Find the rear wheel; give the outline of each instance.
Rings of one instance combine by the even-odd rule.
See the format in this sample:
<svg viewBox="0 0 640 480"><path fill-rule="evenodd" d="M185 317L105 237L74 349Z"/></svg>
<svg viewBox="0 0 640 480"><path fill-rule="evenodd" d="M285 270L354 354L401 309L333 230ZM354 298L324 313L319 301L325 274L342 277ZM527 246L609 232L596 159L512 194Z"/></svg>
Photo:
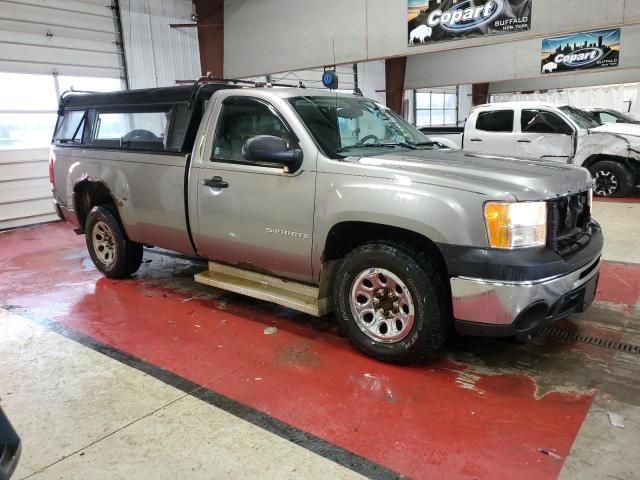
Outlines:
<svg viewBox="0 0 640 480"><path fill-rule="evenodd" d="M394 243L376 242L359 247L345 257L337 271L334 286L334 296L339 324L354 345L365 354L381 360L396 363L407 363L441 347L451 330L452 321L450 311L450 303L444 278L431 261L412 248Z"/></svg>
<svg viewBox="0 0 640 480"><path fill-rule="evenodd" d="M91 211L86 219L85 234L87 247L95 266L108 278L125 278L136 272L142 263L143 251L143 245L128 240L116 215L112 209L106 206L96 206Z"/></svg>
<svg viewBox="0 0 640 480"><path fill-rule="evenodd" d="M598 162L589 168L595 182L594 189L594 194L603 197L625 197L632 193L634 186L634 181L633 174L623 164L613 161L607 160Z"/></svg>

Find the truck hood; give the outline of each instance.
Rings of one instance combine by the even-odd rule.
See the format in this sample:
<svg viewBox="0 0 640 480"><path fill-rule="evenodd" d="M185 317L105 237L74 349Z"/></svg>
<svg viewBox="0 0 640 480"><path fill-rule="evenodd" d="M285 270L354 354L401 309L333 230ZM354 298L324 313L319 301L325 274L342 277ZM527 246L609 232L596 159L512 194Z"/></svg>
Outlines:
<svg viewBox="0 0 640 480"><path fill-rule="evenodd" d="M594 132L607 133L621 135L627 137L629 136L634 137L640 137L640 125L634 124L627 124L618 123L614 124L606 124L590 130ZM637 139L634 140L637 142Z"/></svg>
<svg viewBox="0 0 640 480"><path fill-rule="evenodd" d="M495 156L443 149L444 150L414 150L359 158L350 157L344 161L355 162L368 168L367 174L373 176L385 176L400 183L413 182L442 186L476 192L495 199L506 199L512 196L521 201L545 200L551 198L585 191L591 184L591 176L586 169L553 161L537 160Z"/></svg>

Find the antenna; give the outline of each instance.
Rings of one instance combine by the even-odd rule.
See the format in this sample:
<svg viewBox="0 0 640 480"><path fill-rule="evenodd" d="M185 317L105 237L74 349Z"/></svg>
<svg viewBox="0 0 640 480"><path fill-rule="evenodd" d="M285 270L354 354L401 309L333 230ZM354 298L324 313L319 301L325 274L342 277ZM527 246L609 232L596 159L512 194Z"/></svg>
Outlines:
<svg viewBox="0 0 640 480"><path fill-rule="evenodd" d="M334 71L336 67L336 63L335 46L335 38L336 37L332 38L332 42L333 56L333 63Z"/></svg>

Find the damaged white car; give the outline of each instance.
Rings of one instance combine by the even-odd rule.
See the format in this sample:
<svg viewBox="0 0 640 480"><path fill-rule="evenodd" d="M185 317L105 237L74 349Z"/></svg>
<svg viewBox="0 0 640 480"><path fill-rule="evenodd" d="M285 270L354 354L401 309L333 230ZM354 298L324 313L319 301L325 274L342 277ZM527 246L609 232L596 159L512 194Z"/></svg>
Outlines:
<svg viewBox="0 0 640 480"><path fill-rule="evenodd" d="M473 109L462 132L452 132L446 135L424 130L433 140L449 146L454 145L471 152L538 159L551 159L588 168L595 181L594 194L605 197L627 197L640 182L640 125L620 124L600 125L582 110L569 106L560 106L539 102L506 102L480 106Z"/></svg>

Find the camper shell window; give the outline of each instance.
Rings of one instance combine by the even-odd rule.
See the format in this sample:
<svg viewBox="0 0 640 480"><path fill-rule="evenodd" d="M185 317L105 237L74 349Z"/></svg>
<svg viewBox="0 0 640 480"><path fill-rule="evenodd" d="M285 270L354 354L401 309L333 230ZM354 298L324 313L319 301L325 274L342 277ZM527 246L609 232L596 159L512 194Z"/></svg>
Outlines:
<svg viewBox="0 0 640 480"><path fill-rule="evenodd" d="M142 153L146 151L155 153L186 154L192 151L196 135L208 101L215 92L222 89L238 88L232 85L212 84L201 84L194 88L192 85L105 93L88 93L72 92L63 94L59 105L57 126L53 141L56 145L71 148L102 148L127 150Z"/></svg>
<svg viewBox="0 0 640 480"><path fill-rule="evenodd" d="M55 138L55 141L75 143L82 143L84 128L86 124L86 110L77 110L73 111L67 111L64 116Z"/></svg>
<svg viewBox="0 0 640 480"><path fill-rule="evenodd" d="M136 150L166 150L172 121L173 109L165 109L154 111L98 111L93 134L91 145L97 146Z"/></svg>

